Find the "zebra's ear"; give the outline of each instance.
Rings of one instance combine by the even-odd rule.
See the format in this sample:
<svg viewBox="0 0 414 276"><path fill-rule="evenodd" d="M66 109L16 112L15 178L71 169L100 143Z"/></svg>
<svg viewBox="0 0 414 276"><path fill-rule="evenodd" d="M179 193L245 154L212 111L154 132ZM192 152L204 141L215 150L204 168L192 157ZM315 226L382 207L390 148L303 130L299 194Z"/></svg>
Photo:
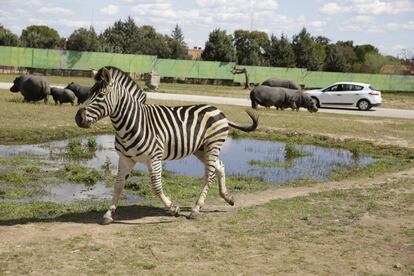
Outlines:
<svg viewBox="0 0 414 276"><path fill-rule="evenodd" d="M92 73L92 76L94 79L97 74L99 72L95 70L96 69L91 68L90 69Z"/></svg>
<svg viewBox="0 0 414 276"><path fill-rule="evenodd" d="M109 70L105 67L103 67L102 70L101 76L102 80L106 82L107 84L110 83L111 78L111 74Z"/></svg>

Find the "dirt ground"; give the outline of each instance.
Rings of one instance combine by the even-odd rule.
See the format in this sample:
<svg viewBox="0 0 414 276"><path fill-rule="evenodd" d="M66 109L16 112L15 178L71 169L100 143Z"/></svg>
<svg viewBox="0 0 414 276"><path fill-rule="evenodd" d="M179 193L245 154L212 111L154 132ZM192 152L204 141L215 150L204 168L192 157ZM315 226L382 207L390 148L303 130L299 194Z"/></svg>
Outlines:
<svg viewBox="0 0 414 276"><path fill-rule="evenodd" d="M414 271L413 237L414 221L412 199L414 179L414 169L364 179L322 183L308 187L293 187L277 188L253 194L238 195L235 207L227 206L221 201L208 201L199 220L189 220L184 217L171 217L160 208L140 206L127 207L131 210L118 210L116 223L106 226L97 225L97 221L102 214L96 214L96 218L69 222L32 223L0 226L0 275L30 274L35 275L92 275L101 274L124 275L168 275L223 275L306 274L331 275L369 274L382 275L411 275ZM374 197L380 193L385 196L376 198L374 203L385 208L369 207L358 215L340 215L343 210L358 210L358 200L346 200L335 205L341 191ZM325 216L325 207L318 207L321 202L325 206L331 199L335 204L327 206L329 214ZM280 203L281 209L266 206L273 203ZM312 212L312 205L318 208ZM404 197L397 200L396 195Z"/></svg>

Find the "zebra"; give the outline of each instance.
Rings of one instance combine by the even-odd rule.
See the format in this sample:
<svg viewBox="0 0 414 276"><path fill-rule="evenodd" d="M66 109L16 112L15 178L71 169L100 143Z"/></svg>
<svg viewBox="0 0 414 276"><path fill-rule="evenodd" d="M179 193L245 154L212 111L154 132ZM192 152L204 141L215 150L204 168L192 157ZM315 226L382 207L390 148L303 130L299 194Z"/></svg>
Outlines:
<svg viewBox="0 0 414 276"><path fill-rule="evenodd" d="M86 101L79 109L75 117L76 124L82 128L89 128L96 121L109 116L115 131L115 149L119 156L117 177L111 204L103 217L102 224L108 224L112 222L118 201L130 172L136 163L144 163L149 170L152 192L158 196L168 211L175 216L180 216L180 208L176 205L164 194L161 180L162 160L176 160L193 154L204 163L204 186L188 218L196 218L204 204L205 198L216 173L218 178L220 196L230 205L234 205L234 197L227 192L225 181L224 163L218 158L221 148L227 137L230 126L246 132L254 131L258 125L258 119L251 111L246 111L253 122L250 126L244 126L228 121L222 111L213 106L205 104L182 106L173 106L146 104L146 94L128 74L115 67L108 66L100 69L95 76L95 82Z"/></svg>

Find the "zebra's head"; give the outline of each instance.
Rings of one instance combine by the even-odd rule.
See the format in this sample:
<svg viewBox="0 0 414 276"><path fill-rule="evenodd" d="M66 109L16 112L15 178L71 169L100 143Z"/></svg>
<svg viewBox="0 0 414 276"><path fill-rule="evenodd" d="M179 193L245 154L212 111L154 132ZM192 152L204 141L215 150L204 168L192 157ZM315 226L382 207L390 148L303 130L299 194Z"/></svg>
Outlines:
<svg viewBox="0 0 414 276"><path fill-rule="evenodd" d="M88 97L83 106L78 111L75 117L75 120L78 126L84 128L88 128L95 122L107 116L111 115L117 103L117 96L114 90L116 83L116 79L114 76L117 71L113 68L109 68L103 67L95 74L95 78L96 82L91 89Z"/></svg>

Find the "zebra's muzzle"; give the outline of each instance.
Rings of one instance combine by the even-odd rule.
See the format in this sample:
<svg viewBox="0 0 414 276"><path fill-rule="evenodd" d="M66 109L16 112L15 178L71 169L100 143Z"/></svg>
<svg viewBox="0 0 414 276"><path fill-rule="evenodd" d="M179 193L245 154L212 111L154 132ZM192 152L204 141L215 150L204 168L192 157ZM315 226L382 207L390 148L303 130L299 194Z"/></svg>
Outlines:
<svg viewBox="0 0 414 276"><path fill-rule="evenodd" d="M91 125L92 121L87 119L86 114L86 107L85 109L84 107L79 109L75 117L76 124L80 127L83 128L89 128Z"/></svg>

